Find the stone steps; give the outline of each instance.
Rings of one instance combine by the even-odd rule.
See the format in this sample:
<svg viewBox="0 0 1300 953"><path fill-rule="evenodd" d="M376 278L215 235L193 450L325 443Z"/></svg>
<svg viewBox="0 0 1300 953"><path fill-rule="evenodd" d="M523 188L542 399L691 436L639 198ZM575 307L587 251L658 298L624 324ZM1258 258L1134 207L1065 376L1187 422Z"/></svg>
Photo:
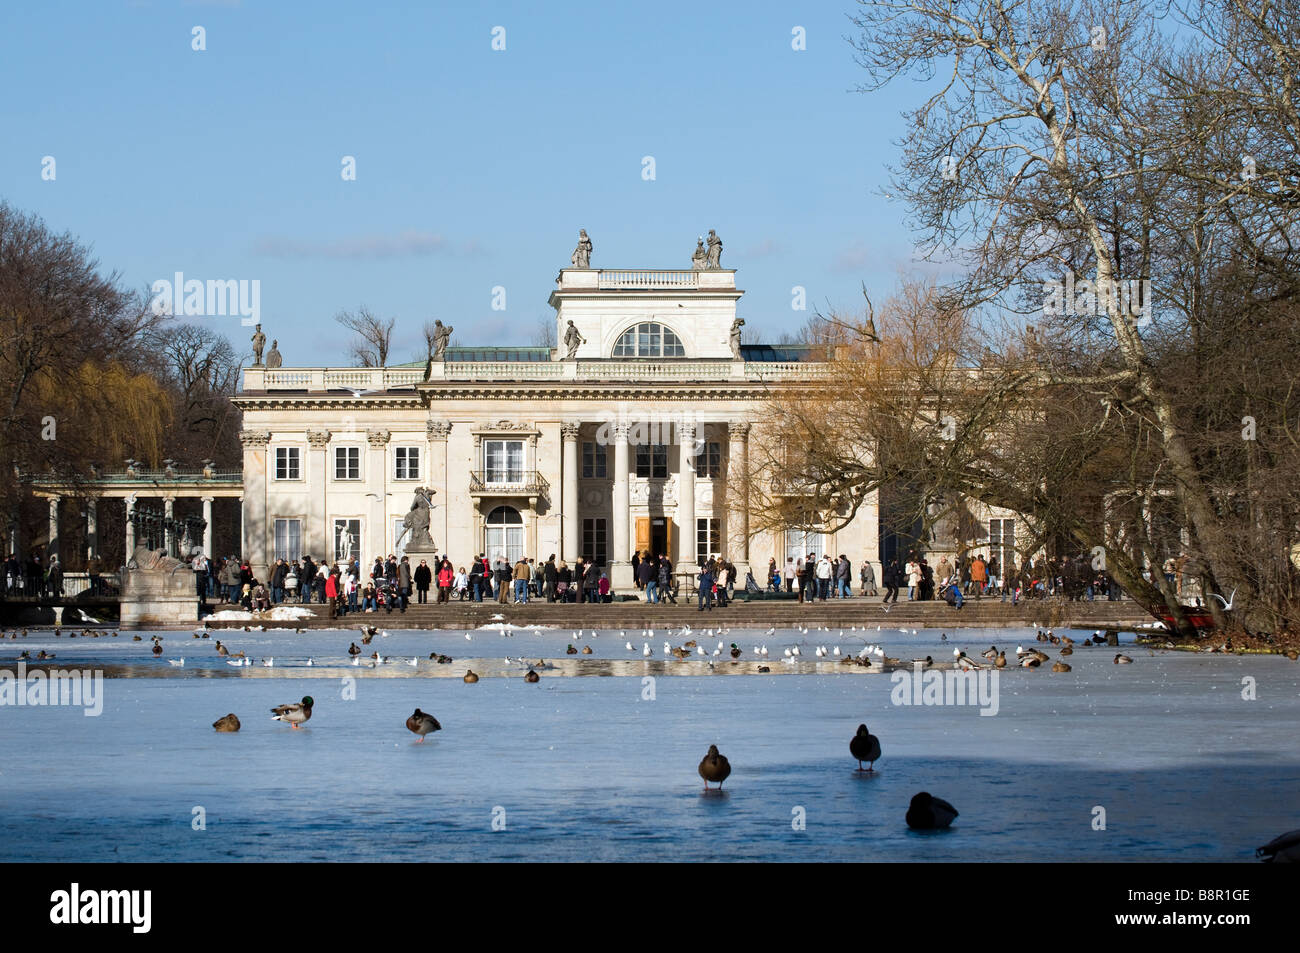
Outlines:
<svg viewBox="0 0 1300 953"><path fill-rule="evenodd" d="M520 626L539 625L561 628L636 629L673 626L786 627L798 626L912 628L1031 626L1036 623L1046 627L1129 628L1152 619L1132 601L1086 602L1031 601L1014 607L996 600L968 601L960 612L941 602L899 602L884 612L879 599L859 599L801 604L791 600L738 602L700 614L694 604L650 605L640 602L601 604L548 604L543 601L519 605L492 602L413 605L405 612L352 613L331 621L318 603L310 605L318 617L283 626L311 628L375 625L381 628L470 629L500 621Z"/></svg>

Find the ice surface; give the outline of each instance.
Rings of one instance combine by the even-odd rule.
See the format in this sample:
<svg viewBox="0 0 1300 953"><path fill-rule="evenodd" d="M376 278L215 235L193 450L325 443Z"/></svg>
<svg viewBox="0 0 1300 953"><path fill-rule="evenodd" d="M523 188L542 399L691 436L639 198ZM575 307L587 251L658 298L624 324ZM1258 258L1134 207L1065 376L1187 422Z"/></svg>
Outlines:
<svg viewBox="0 0 1300 953"><path fill-rule="evenodd" d="M902 633L726 631L634 631L518 630L510 634L396 631L363 647L393 660L376 669L351 668L345 650L358 631L214 631L210 640L163 632L164 655L153 659L148 637L55 638L47 631L0 643L0 663L11 670L18 651L55 651L57 664L132 676L104 680L104 714L90 719L74 708L0 706L0 860L932 860L1250 860L1255 847L1300 824L1299 666L1280 657L1156 653L1126 643L1133 665L1113 665L1114 649L1076 647L1068 674L1008 668L999 677L999 713L989 718L972 706L894 706L889 675L844 672L812 658L815 645L859 650L865 640L904 660L929 654L944 662L957 647L976 657L991 643L1011 651L1033 641L1032 630L984 630ZM769 646L772 675L708 678L706 662L662 660L662 642L706 645ZM910 833L902 821L911 795L922 789L947 799L962 812L950 832ZM569 678L547 670L539 684L524 683L519 658L549 658L558 666L615 659L627 677ZM857 775L847 744L861 721L880 737L884 753L874 776ZM704 795L695 765L714 742L733 764L722 794ZM315 698L313 719L299 732L271 720L269 708L307 695ZM403 722L417 706L436 715L444 728L419 745ZM214 652L215 638L255 659L250 668L230 668ZM230 711L244 722L238 735L215 734L210 724ZM776 657L797 643L804 659L794 677ZM568 642L594 645L592 657L564 657ZM459 680L466 664L488 676L474 686ZM451 667L427 661L432 650L456 657ZM203 808L207 830L192 829L195 807ZM1106 830L1092 829L1097 806L1105 809ZM1247 676L1255 682L1256 701L1242 698ZM646 641L656 653L653 664L639 658ZM1033 643L1055 658L1058 647Z"/></svg>

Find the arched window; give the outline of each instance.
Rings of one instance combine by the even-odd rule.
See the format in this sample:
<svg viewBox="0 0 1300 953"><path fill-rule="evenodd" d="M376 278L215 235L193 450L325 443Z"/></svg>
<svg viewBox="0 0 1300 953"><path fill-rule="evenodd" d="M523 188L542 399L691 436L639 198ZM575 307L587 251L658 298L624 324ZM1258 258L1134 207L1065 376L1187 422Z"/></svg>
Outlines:
<svg viewBox="0 0 1300 953"><path fill-rule="evenodd" d="M685 349L679 337L669 328L657 322L641 322L627 329L619 338L613 350L613 357L657 358L664 357L685 357Z"/></svg>
<svg viewBox="0 0 1300 953"><path fill-rule="evenodd" d="M487 517L485 527L485 541L484 553L490 561L494 562L498 556L504 556L512 565L524 555L524 531L523 520L518 510L508 506L499 506L491 511Z"/></svg>

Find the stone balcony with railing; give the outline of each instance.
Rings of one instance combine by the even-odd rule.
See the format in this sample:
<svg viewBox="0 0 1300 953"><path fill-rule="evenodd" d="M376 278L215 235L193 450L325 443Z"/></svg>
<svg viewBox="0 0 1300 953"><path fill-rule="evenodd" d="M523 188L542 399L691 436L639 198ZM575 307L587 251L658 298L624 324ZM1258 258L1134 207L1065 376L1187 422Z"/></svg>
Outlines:
<svg viewBox="0 0 1300 953"><path fill-rule="evenodd" d="M470 473L469 490L470 497L526 497L533 501L540 499L549 500L550 486L548 481L536 470L477 470Z"/></svg>
<svg viewBox="0 0 1300 953"><path fill-rule="evenodd" d="M429 369L428 383L435 385L442 382L702 382L785 382L814 381L826 376L829 369L825 363L802 361L743 361L678 359L606 359L562 361L466 361L434 362ZM242 393L351 391L355 396L399 390L412 391L425 380L425 368L407 366L383 368L244 368Z"/></svg>

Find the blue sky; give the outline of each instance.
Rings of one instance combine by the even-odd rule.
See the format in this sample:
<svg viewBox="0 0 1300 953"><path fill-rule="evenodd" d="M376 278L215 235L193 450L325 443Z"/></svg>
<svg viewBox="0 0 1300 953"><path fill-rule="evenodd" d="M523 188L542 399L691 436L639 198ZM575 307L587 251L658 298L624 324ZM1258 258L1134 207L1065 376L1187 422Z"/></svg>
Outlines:
<svg viewBox="0 0 1300 953"><path fill-rule="evenodd" d="M878 302L910 262L912 245L902 205L884 198L903 109L914 105L920 89L908 83L872 95L853 91L862 76L847 42L853 0L812 4L763 2L357 3L123 1L5 5L0 11L0 76L5 88L0 197L93 245L100 262L135 288L169 277L260 279L262 322L290 365L344 364L347 334L331 320L337 310L363 305L398 320L394 361L420 352L419 325L436 317L455 326L456 344L531 343L539 318L554 318L546 299L583 226L594 240L593 267L688 267L696 237L715 227L724 242L723 265L738 269L742 314L755 339L770 340L808 316L791 310L791 287L804 286L811 304L857 308L864 280ZM207 317L243 347L250 333L236 318ZM506 288L506 311L491 310L493 287ZM340 177L345 154L356 159L356 181ZM806 29L807 50L790 48L795 26ZM45 155L57 161L54 182L40 177ZM642 157L654 156L656 180L642 179ZM191 49L195 25L205 29L206 51ZM505 27L505 51L491 49L495 26Z"/></svg>

